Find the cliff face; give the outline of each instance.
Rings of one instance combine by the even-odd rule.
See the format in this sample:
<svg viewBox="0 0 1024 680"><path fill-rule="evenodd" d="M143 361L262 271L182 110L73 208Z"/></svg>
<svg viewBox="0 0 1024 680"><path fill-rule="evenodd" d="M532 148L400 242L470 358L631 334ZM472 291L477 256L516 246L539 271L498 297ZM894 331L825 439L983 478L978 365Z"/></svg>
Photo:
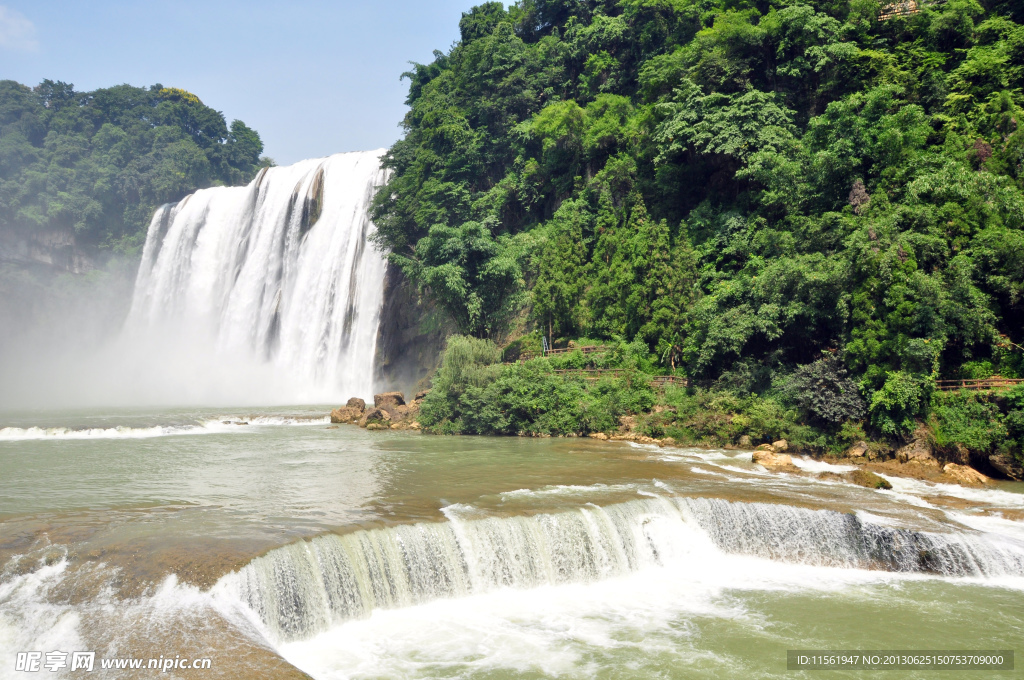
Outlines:
<svg viewBox="0 0 1024 680"><path fill-rule="evenodd" d="M78 244L74 233L68 230L52 229L42 229L27 231L0 228L0 262L49 266L56 270L77 274L87 273L98 267L96 259Z"/></svg>
<svg viewBox="0 0 1024 680"><path fill-rule="evenodd" d="M417 391L426 387L426 380L437 368L447 335L456 332L454 326L448 321L431 305L421 299L415 287L396 266L389 264L386 272L384 300L378 334L376 364L377 369L376 380L381 389L398 390L410 396Z"/></svg>

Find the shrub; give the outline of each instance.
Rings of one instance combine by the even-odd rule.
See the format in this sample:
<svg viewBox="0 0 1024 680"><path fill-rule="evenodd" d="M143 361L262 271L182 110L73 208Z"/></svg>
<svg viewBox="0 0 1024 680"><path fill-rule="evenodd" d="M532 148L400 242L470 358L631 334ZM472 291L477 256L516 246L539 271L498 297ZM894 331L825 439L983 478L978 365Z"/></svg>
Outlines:
<svg viewBox="0 0 1024 680"><path fill-rule="evenodd" d="M1024 386L1019 386L1006 395L1006 400L1008 412L1004 422L1010 442L1010 446L1014 449L1013 453L1020 463L1024 465Z"/></svg>
<svg viewBox="0 0 1024 680"><path fill-rule="evenodd" d="M866 414L867 406L860 394L857 385L847 377L847 369L840 360L834 357L829 357L798 368L785 384L784 394L814 418L832 424L861 420Z"/></svg>
<svg viewBox="0 0 1024 680"><path fill-rule="evenodd" d="M484 392L483 397L490 410L482 411L476 416L466 416L467 431L484 434L516 434L521 433L570 434L578 431L585 391L580 379L567 378L554 373L548 361L544 359L535 359L524 363L504 367L500 375Z"/></svg>
<svg viewBox="0 0 1024 680"><path fill-rule="evenodd" d="M985 379L994 375L995 370L991 361L983 360L985 361L978 361L966 362L961 365L959 372L961 377L965 379Z"/></svg>
<svg viewBox="0 0 1024 680"><path fill-rule="evenodd" d="M867 440L868 436L862 424L858 422L847 422L842 424L838 433L835 439L836 443L844 448L856 442Z"/></svg>
<svg viewBox="0 0 1024 680"><path fill-rule="evenodd" d="M883 433L889 435L900 435L908 433L915 428L915 419L923 415L927 402L925 381L902 371L887 372L887 378L882 388L876 391L872 397L869 409L873 426Z"/></svg>
<svg viewBox="0 0 1024 680"><path fill-rule="evenodd" d="M1003 421L1003 415L998 406L982 394L961 391L950 393L938 393L933 396L932 421L936 443L940 448L951 449L961 445L972 451L983 453L991 453L1008 436L1007 428Z"/></svg>
<svg viewBox="0 0 1024 680"><path fill-rule="evenodd" d="M822 432L800 423L796 409L788 409L778 400L769 396L750 395L741 396L729 391L707 390L688 390L670 387L666 391L663 401L674 413L660 414L647 429L658 427L667 434L681 441L712 445L721 445L738 442L739 438L746 435L756 442L766 442L785 438L796 448L824 448L826 440Z"/></svg>
<svg viewBox="0 0 1024 680"><path fill-rule="evenodd" d="M493 342L454 334L448 340L442 362L432 382L432 389L423 402L419 419L422 425L445 433L461 431L461 425L456 423L463 408L462 401L468 391L475 396L481 389L497 378L500 371L500 350Z"/></svg>
<svg viewBox="0 0 1024 680"><path fill-rule="evenodd" d="M423 404L419 420L427 431L445 434L496 434L513 435L522 433L560 435L577 434L613 429L618 426L618 416L647 411L654 403L654 393L645 375L634 369L627 369L622 376L615 378L606 377L592 385L577 375L555 373L552 359L538 358L511 365L497 364L500 353L492 342L459 336L451 338L431 390Z"/></svg>

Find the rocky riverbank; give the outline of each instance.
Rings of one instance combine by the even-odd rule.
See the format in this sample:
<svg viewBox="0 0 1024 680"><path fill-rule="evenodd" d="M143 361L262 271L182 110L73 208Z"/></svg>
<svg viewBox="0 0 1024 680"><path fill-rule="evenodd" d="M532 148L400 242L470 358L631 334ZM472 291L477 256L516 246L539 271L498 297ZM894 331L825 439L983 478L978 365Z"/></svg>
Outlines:
<svg viewBox="0 0 1024 680"><path fill-rule="evenodd" d="M420 430L420 425L417 420L422 401L428 393L427 391L417 393L412 401L406 403L403 392L394 391L374 395L374 403L370 407L362 398L350 398L346 405L332 411L330 415L332 424L354 424L369 430Z"/></svg>
<svg viewBox="0 0 1024 680"><path fill-rule="evenodd" d="M985 467L984 462L991 461L986 471L980 471L971 465L973 459L965 450L960 461L948 460L937 453L925 428L919 428L911 442L897 449L878 442L858 441L840 456L823 455L797 451L784 439L754 447L749 437L741 437L738 445L725 445L726 450L751 450L751 461L772 471L805 474L793 461L795 455L839 465L854 466L856 470L844 473L824 472L820 476L831 477L869 488L892 488L882 475L906 477L936 483L983 486L995 481L987 472L1017 480L1024 480L1024 472L1016 462L1007 456L991 456L976 467ZM429 391L419 391L409 403L400 391L376 393L372 406L360 398L349 399L346 405L333 410L330 415L332 425L351 424L371 431L390 430L421 430L418 419L421 405ZM685 446L671 437L654 438L638 431L639 418L622 417L617 431L590 433L587 437L599 441L620 441L664 447Z"/></svg>

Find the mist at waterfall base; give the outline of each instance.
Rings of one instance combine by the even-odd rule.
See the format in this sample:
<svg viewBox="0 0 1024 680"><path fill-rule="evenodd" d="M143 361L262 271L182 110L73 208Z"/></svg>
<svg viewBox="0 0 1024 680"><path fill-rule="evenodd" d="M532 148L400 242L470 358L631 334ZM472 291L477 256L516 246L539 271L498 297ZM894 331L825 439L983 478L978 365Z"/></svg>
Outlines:
<svg viewBox="0 0 1024 680"><path fill-rule="evenodd" d="M129 303L122 294L87 301L86 310L65 308L36 319L36 326L2 348L0 367L6 386L0 398L1 409L145 405L246 405L328 403L353 396L370 397L373 392L373 359L383 290L384 258L367 240L373 228L367 210L374 191L384 180L379 151L340 154L263 171L249 186L201 190L156 212L148 232ZM80 319L116 319L101 329Z"/></svg>

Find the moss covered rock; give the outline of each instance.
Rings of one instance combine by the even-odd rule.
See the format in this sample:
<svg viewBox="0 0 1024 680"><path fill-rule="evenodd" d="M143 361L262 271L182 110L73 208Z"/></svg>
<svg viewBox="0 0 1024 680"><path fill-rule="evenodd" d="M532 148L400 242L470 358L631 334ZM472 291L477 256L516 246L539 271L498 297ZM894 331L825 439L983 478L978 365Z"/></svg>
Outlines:
<svg viewBox="0 0 1024 680"><path fill-rule="evenodd" d="M849 473L846 478L853 483L867 488L880 489L892 489L892 485L882 477L870 471L861 469Z"/></svg>

